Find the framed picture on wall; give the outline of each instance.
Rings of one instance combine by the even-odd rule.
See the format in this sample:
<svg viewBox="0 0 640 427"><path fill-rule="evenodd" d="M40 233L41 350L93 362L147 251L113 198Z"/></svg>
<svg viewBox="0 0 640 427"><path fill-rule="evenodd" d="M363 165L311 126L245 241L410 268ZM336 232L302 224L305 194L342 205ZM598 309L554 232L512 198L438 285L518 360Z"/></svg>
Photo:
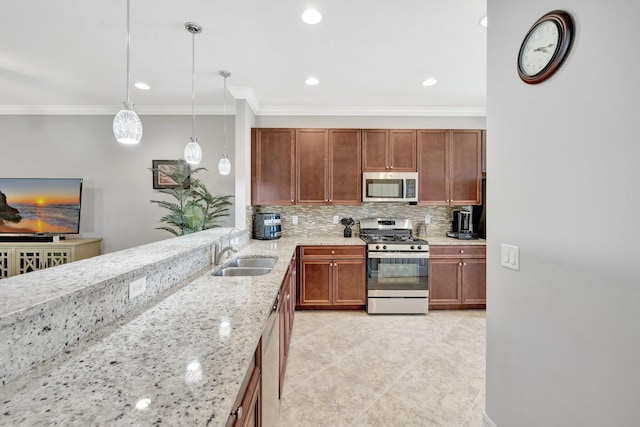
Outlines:
<svg viewBox="0 0 640 427"><path fill-rule="evenodd" d="M183 183L182 188L188 188L190 185L190 170L189 166L186 162L178 160L152 160L153 184L153 188L156 189L179 188L181 180Z"/></svg>

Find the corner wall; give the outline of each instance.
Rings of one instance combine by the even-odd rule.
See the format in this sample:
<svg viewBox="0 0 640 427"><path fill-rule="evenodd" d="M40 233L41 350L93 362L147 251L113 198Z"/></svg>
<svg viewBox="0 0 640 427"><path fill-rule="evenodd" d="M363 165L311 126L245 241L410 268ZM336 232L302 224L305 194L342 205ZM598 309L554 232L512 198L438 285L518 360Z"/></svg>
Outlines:
<svg viewBox="0 0 640 427"><path fill-rule="evenodd" d="M488 0L488 79L487 162L490 178L487 190L488 217L487 228L487 376L486 415L498 427L635 426L639 425L640 361L640 281L634 223L640 204L637 185L640 181L640 146L637 127L640 59L635 53L640 35L640 3L617 0L605 3L590 0L539 1L528 3L499 0ZM554 78L537 85L526 85L517 77L516 60L520 45L529 28L541 15L558 8L570 11L576 22L576 39L568 59ZM520 271L507 270L500 265L501 243L520 246Z"/></svg>

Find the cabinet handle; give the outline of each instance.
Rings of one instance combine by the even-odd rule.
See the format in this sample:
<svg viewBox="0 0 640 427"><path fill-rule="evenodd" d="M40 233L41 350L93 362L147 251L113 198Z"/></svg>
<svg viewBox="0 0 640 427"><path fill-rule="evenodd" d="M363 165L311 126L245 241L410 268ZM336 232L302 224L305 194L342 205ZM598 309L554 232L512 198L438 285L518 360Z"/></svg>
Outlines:
<svg viewBox="0 0 640 427"><path fill-rule="evenodd" d="M391 169L393 169L393 166L388 167Z"/></svg>
<svg viewBox="0 0 640 427"><path fill-rule="evenodd" d="M294 201L294 199L291 199L292 204Z"/></svg>
<svg viewBox="0 0 640 427"><path fill-rule="evenodd" d="M463 265L461 261L458 265L461 266Z"/></svg>
<svg viewBox="0 0 640 427"><path fill-rule="evenodd" d="M468 264L466 263L461 264L464 266L465 266Z"/></svg>
<svg viewBox="0 0 640 427"><path fill-rule="evenodd" d="M243 410L241 405L236 410L231 413L231 415L235 416L237 420L241 419Z"/></svg>
<svg viewBox="0 0 640 427"><path fill-rule="evenodd" d="M332 250L331 254L332 252L332 255L335 254L335 251Z"/></svg>
<svg viewBox="0 0 640 427"><path fill-rule="evenodd" d="M332 199L329 199L329 202L332 202Z"/></svg>
<svg viewBox="0 0 640 427"><path fill-rule="evenodd" d="M462 250L458 251L462 254L464 253L464 250Z"/></svg>

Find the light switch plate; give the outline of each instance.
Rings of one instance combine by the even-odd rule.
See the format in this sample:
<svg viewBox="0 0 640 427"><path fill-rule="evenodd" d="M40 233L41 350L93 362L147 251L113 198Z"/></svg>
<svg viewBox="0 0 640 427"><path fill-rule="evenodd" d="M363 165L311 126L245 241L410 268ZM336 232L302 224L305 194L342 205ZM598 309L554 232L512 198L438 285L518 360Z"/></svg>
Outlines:
<svg viewBox="0 0 640 427"><path fill-rule="evenodd" d="M339 217L338 215L334 215L333 218L333 224L338 224L339 222Z"/></svg>
<svg viewBox="0 0 640 427"><path fill-rule="evenodd" d="M293 225L297 225L298 223L298 217L297 215L293 215L292 218L292 223Z"/></svg>
<svg viewBox="0 0 640 427"><path fill-rule="evenodd" d="M506 244L501 244L501 264L503 267L519 271L519 247L517 246Z"/></svg>

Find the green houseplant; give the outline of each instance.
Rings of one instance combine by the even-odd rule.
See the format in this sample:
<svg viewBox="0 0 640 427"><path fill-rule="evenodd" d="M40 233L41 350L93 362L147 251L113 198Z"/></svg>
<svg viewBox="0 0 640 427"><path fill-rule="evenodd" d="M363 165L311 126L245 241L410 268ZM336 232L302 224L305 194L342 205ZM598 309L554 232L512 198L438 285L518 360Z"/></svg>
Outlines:
<svg viewBox="0 0 640 427"><path fill-rule="evenodd" d="M177 236L188 234L221 226L218 222L221 218L229 215L231 195L215 196L210 193L203 182L193 176L206 168L196 168L192 170L184 160L180 159L176 161L175 165L169 169L163 168L150 168L153 172L168 178L176 184L170 188L158 188L158 192L172 196L176 201L154 200L150 202L170 211L160 219L166 226L156 227L156 229L165 230Z"/></svg>

